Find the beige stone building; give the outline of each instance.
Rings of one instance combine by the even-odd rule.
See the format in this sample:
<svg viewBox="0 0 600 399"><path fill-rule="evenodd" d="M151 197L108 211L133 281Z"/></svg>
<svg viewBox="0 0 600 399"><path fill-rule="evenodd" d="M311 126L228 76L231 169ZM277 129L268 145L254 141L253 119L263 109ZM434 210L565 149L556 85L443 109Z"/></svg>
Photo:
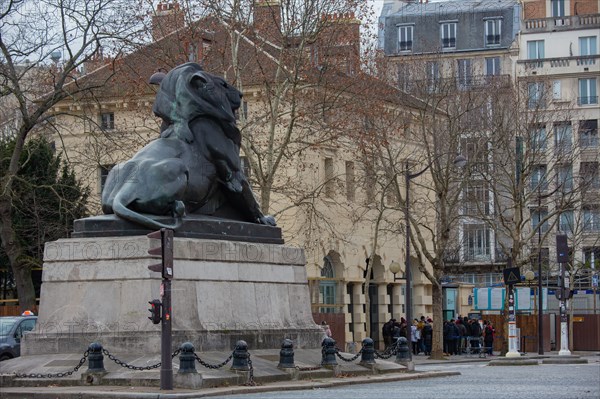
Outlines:
<svg viewBox="0 0 600 399"><path fill-rule="evenodd" d="M93 65L88 65L81 78L105 83L91 95L55 106L60 134L54 141L97 195L90 206L93 213L99 213L99 195L108 172L113 165L130 157L145 144L159 135L160 121L150 113L156 89L147 82L152 73L189 61L199 62L207 71L220 75L243 90L244 102L239 111L239 123L243 136L243 162L258 199L277 219L287 243L305 248L315 322L327 319L340 346L358 342L367 336L366 311L371 315L370 336L379 341L383 323L393 317L400 319L404 314L404 279L395 279L389 269L392 262L403 264L405 251L401 234L403 217L393 199L387 199L391 210L386 215L385 229L380 229L377 247L373 248L373 237L378 210L375 205L382 195L368 166L369 155L361 143L368 134L383 126L394 139L390 144L404 160L418 153L419 145L408 138L413 112L421 105L417 99L360 72L359 23L351 13L342 13L324 17L319 39L304 42L298 37L285 37L282 32L278 1L258 1L255 8L254 25L238 30L213 18L207 18L191 26L184 26L178 4L159 4L153 23L153 42L124 57L114 60L99 55ZM424 277L415 274L413 285L413 316L431 315L431 292ZM264 194L265 178L264 170L273 157L281 159L266 203ZM370 287L364 288L366 260L375 253ZM274 112L272 106L275 99L285 105ZM231 34L239 39L234 52L231 46ZM284 86L287 95L272 94ZM370 300L370 309L365 309L367 296ZM291 61L297 62L297 70L293 70ZM294 71L301 77L294 80Z"/></svg>

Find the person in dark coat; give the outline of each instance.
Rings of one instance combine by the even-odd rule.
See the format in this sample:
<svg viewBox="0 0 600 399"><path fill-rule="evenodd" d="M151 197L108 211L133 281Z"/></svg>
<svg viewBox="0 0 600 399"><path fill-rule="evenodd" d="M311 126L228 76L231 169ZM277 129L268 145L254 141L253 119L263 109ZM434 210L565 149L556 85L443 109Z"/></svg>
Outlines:
<svg viewBox="0 0 600 399"><path fill-rule="evenodd" d="M470 327L471 337L471 341L472 353L479 354L480 352L480 338L482 334L482 330L478 320L471 320Z"/></svg>
<svg viewBox="0 0 600 399"><path fill-rule="evenodd" d="M431 355L432 347L433 328L431 324L432 320L428 318L425 323L424 327L423 328L422 334L425 346L425 355Z"/></svg>
<svg viewBox="0 0 600 399"><path fill-rule="evenodd" d="M448 347L450 355L458 355L458 342L460 333L454 319L451 319L448 324L448 328L449 332L448 337Z"/></svg>
<svg viewBox="0 0 600 399"><path fill-rule="evenodd" d="M394 324L397 320L393 318L384 324L382 328L382 334L384 342L385 348L388 348L392 343L392 332Z"/></svg>
<svg viewBox="0 0 600 399"><path fill-rule="evenodd" d="M484 329L484 345L486 349L486 351L488 355L493 355L493 343L495 331L491 322L488 320Z"/></svg>

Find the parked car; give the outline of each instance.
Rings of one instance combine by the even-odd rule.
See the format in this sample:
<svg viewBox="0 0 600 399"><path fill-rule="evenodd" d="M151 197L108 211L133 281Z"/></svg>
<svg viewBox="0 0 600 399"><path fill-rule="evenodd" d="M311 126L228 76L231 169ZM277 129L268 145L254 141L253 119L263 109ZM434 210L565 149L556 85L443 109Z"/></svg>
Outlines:
<svg viewBox="0 0 600 399"><path fill-rule="evenodd" d="M20 356L21 339L25 333L33 330L37 320L37 316L13 316L9 317L0 317L0 361L6 360Z"/></svg>

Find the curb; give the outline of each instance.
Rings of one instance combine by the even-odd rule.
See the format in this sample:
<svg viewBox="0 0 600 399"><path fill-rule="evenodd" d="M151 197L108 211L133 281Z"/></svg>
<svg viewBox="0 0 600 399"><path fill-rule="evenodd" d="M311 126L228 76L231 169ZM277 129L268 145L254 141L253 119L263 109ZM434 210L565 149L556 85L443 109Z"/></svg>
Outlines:
<svg viewBox="0 0 600 399"><path fill-rule="evenodd" d="M91 389L87 387L51 387L22 389L23 387L3 388L0 394L0 398L5 399L29 398L42 399L79 399L83 396L87 399L125 398L130 399L180 399L210 397L221 395L244 394L259 393L277 391L293 391L304 390L370 383L377 383L452 376L460 375L460 372L452 371L430 371L426 372L405 373L398 375L380 375L342 378L319 381L286 383L277 383L260 386L245 386L221 388L209 388L198 391L181 390L181 392L167 392L156 389L149 389L145 392L128 392L119 387L98 387L98 389Z"/></svg>

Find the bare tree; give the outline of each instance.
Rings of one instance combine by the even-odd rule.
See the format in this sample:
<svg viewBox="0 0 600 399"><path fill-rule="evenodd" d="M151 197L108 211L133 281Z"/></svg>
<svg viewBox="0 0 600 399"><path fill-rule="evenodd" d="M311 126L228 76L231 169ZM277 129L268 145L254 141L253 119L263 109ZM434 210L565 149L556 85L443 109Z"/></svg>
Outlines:
<svg viewBox="0 0 600 399"><path fill-rule="evenodd" d="M23 252L16 237L11 216L13 196L12 186L20 166L19 162L26 139L29 135L51 126L53 119L50 112L54 105L67 98L79 95L102 85L101 81L83 81L79 79L84 63L96 55L102 48L116 55L120 52L123 43L119 39L126 36L133 37L137 10L124 2L115 0L77 0L17 1L8 0L0 3L0 93L3 103L12 104L13 117L5 127L17 140L7 171L0 179L0 235L3 247L8 256L16 283L20 307L24 309L35 304L35 296L28 264L22 260Z"/></svg>

